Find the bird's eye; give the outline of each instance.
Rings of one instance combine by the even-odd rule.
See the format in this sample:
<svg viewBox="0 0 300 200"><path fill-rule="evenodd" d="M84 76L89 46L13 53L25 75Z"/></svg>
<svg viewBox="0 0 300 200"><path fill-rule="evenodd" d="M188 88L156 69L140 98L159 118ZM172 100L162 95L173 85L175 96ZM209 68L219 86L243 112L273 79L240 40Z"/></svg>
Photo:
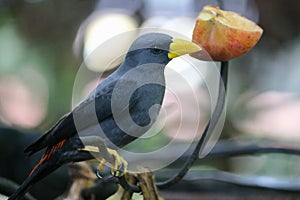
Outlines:
<svg viewBox="0 0 300 200"><path fill-rule="evenodd" d="M161 49L156 48L152 48L150 49L151 53L155 54L159 54L163 52L163 50Z"/></svg>

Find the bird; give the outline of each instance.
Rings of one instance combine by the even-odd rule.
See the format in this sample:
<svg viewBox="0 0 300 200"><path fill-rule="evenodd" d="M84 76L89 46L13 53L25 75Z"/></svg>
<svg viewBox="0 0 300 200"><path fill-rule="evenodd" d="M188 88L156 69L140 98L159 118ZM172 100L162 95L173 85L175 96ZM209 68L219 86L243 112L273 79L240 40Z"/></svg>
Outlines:
<svg viewBox="0 0 300 200"><path fill-rule="evenodd" d="M135 39L129 48L122 63L114 72L97 85L93 91L70 112L66 114L51 128L43 135L26 148L24 152L31 155L46 148L45 153L20 186L9 198L9 200L15 200L19 199L26 194L34 184L51 173L62 165L67 163L91 160L98 156L102 158L98 168L103 170L103 165L107 162L112 163L112 173L117 176L121 176L120 170L125 171L126 161L118 156L115 150L128 144L145 133L155 121L164 98L165 88L165 81L164 70L167 64L173 59L179 56L196 52L201 51L201 47L190 41L180 38L176 38L164 33L150 32L152 33L145 33Z"/></svg>

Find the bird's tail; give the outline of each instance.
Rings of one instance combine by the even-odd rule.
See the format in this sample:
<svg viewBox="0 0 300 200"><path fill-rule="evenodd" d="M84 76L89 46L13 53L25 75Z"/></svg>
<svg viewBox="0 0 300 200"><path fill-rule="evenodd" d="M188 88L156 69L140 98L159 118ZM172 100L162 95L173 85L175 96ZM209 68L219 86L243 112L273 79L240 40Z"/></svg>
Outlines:
<svg viewBox="0 0 300 200"><path fill-rule="evenodd" d="M17 200L23 197L25 194L31 187L34 184L38 181L42 179L46 176L54 171L62 165L62 163L57 162L53 162L53 160L48 160L51 158L52 148L48 149L47 149L46 153L43 156L40 161L32 170L29 175L21 185L8 199L9 200Z"/></svg>
<svg viewBox="0 0 300 200"><path fill-rule="evenodd" d="M33 181L32 176L29 176L22 184L8 199L9 200L17 200L22 198L31 187L32 186L34 182Z"/></svg>
<svg viewBox="0 0 300 200"><path fill-rule="evenodd" d="M50 167L49 163L44 163L35 168L20 186L8 199L9 200L17 200L21 199L32 186L37 182L42 179L46 176L54 171L62 165L58 164L51 164L51 166Z"/></svg>

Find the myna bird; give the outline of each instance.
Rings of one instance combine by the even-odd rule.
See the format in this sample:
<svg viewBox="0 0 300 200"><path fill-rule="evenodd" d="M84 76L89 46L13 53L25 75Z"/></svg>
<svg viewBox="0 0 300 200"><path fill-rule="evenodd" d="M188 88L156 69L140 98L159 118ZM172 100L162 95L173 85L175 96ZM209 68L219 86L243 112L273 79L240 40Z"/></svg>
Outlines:
<svg viewBox="0 0 300 200"><path fill-rule="evenodd" d="M141 36L134 41L128 51L123 62L117 70L100 83L88 97L62 118L48 131L36 141L26 148L24 153L32 154L45 148L46 150L40 161L33 169L17 191L10 196L9 200L20 199L30 188L35 183L66 163L95 159L99 152L99 158L103 157L102 161L109 160L108 152L114 157L108 162L112 164L112 171L116 176L120 176L120 166L124 167L125 163L112 149L126 145L146 132L154 122L159 111L164 97L165 89L165 83L164 70L166 65L174 58L182 55L196 52L202 49L192 42L177 38L173 38L167 34L157 33L148 33ZM121 122L125 122L126 129L119 127ZM98 169L103 169L103 161ZM133 123L126 124L131 119ZM97 120L93 120L95 115ZM130 97L127 102L128 95Z"/></svg>

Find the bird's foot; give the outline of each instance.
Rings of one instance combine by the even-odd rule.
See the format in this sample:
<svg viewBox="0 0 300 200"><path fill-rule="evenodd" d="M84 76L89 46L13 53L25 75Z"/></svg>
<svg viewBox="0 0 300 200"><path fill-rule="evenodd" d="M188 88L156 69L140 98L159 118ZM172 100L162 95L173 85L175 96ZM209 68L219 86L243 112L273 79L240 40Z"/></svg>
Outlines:
<svg viewBox="0 0 300 200"><path fill-rule="evenodd" d="M107 148L108 152L113 156L114 159L113 163L114 162L111 167L111 171L112 175L116 177L120 177L124 175L126 173L128 164L127 161L120 156L119 155L116 150L111 149ZM108 161L103 158L102 158L97 168L98 171L102 171L104 168L107 162Z"/></svg>

